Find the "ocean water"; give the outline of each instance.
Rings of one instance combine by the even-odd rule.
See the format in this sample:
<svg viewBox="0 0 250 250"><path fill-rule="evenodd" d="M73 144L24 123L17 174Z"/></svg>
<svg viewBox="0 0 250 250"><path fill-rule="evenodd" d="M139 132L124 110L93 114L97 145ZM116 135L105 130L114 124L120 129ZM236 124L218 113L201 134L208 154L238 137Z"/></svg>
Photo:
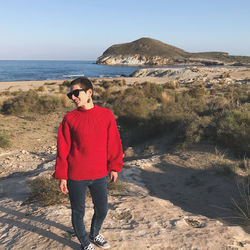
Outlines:
<svg viewBox="0 0 250 250"><path fill-rule="evenodd" d="M113 66L101 65L95 64L95 61L78 61L36 60L0 60L0 81L17 81L40 80L49 80L66 79L70 79L79 77L83 76L88 77L114 77L124 75L128 76L132 73L138 69L143 67L121 66Z"/></svg>

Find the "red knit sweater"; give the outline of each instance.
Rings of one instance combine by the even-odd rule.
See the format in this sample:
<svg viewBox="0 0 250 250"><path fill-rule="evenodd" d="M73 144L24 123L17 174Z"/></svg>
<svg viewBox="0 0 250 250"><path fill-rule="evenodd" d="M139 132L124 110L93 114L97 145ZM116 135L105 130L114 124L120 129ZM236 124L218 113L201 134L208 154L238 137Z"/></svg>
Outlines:
<svg viewBox="0 0 250 250"><path fill-rule="evenodd" d="M119 133L113 113L109 109L95 105L94 107L88 110L82 108L78 108L73 111L68 113L64 118L58 130L56 167L53 176L58 179L65 179L80 180L95 179L103 177L107 175L108 171L113 171L120 172L123 165L123 154L121 141Z"/></svg>

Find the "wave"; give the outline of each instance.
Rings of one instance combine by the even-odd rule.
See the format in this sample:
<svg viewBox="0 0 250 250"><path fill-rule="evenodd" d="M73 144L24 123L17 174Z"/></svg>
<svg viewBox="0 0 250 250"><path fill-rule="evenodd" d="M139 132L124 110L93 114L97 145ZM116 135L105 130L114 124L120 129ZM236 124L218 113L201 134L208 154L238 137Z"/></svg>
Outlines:
<svg viewBox="0 0 250 250"><path fill-rule="evenodd" d="M83 77L85 75L83 74L79 74L75 75L63 75L63 77Z"/></svg>

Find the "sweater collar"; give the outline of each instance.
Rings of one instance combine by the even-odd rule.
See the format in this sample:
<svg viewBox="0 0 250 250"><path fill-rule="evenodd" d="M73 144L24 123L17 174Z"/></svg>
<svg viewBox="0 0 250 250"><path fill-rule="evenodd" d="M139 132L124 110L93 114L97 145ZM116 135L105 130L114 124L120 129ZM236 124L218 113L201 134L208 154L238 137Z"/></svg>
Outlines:
<svg viewBox="0 0 250 250"><path fill-rule="evenodd" d="M97 107L96 103L95 105L94 103L94 107L90 109L85 109L82 107L78 107L77 110L83 112L90 112L94 111Z"/></svg>

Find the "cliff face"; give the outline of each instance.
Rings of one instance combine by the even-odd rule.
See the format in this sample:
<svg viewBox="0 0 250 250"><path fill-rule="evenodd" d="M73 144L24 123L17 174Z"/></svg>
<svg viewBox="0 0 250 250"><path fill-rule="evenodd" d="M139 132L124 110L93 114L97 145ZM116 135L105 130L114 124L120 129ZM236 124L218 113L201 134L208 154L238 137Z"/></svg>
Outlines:
<svg viewBox="0 0 250 250"><path fill-rule="evenodd" d="M104 52L102 56L98 57L96 62L97 64L116 65L149 65L153 66L176 65L202 65L206 66L211 65L250 65L250 57L238 56L231 56L224 52L211 52L193 53L189 53L179 48L163 43L160 41L149 38L142 38L135 41L128 43L114 45L110 47Z"/></svg>
<svg viewBox="0 0 250 250"><path fill-rule="evenodd" d="M203 66L214 65L224 65L224 62L219 60L215 60L198 58L188 58L178 59L169 57L157 56L144 56L137 54L133 55L114 55L102 56L98 58L96 62L97 64L116 65L145 65L152 66L183 65L199 65Z"/></svg>
<svg viewBox="0 0 250 250"><path fill-rule="evenodd" d="M116 65L165 65L173 63L173 60L170 58L163 57L159 56L144 56L137 54L133 55L114 55L102 56L98 58L97 63L97 64Z"/></svg>

